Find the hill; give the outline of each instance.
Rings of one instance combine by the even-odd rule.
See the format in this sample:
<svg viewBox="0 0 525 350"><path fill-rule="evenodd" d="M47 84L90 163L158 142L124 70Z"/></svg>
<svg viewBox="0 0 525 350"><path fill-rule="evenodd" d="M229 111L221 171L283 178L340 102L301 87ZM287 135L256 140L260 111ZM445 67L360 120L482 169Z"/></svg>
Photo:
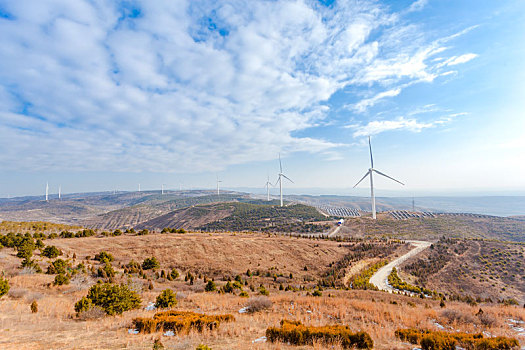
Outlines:
<svg viewBox="0 0 525 350"><path fill-rule="evenodd" d="M137 225L136 229L161 229L165 227L193 229L204 231L246 231L269 232L322 232L330 227L313 223L319 222L327 219L313 207L299 204L282 207L257 201L249 201L247 202L234 202L195 206L177 210Z"/></svg>

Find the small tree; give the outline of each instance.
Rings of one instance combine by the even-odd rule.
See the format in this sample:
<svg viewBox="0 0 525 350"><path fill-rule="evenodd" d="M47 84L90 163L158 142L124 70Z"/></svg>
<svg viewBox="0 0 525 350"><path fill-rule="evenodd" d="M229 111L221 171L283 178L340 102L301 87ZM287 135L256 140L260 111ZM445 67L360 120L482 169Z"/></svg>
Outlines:
<svg viewBox="0 0 525 350"><path fill-rule="evenodd" d="M89 302L83 299L89 299L92 304L101 307L109 315L122 314L122 312L137 308L141 305L141 297L135 292L131 290L125 285L118 285L107 283L99 283L89 288L88 295L75 304L75 311L80 312L76 309L83 310L86 305L89 306Z"/></svg>
<svg viewBox="0 0 525 350"><path fill-rule="evenodd" d="M38 305L36 300L35 300L31 303L30 308L32 313L37 313L38 311Z"/></svg>
<svg viewBox="0 0 525 350"><path fill-rule="evenodd" d="M114 258L111 254L104 251L101 251L101 252L97 254L94 256L94 260L96 260L102 262L105 260L109 261L107 262L111 262L115 259Z"/></svg>
<svg viewBox="0 0 525 350"><path fill-rule="evenodd" d="M5 279L2 277L0 277L0 297L1 297L6 294L7 294L10 288L9 284L7 279Z"/></svg>
<svg viewBox="0 0 525 350"><path fill-rule="evenodd" d="M175 306L177 303L176 297L176 293L174 292L170 289L165 289L167 290L162 291L162 293L157 296L155 306L158 308L169 308Z"/></svg>
<svg viewBox="0 0 525 350"><path fill-rule="evenodd" d="M147 258L143 261L142 266L143 269L146 270L151 269L155 269L159 267L160 265L158 261L155 257L150 257L152 258Z"/></svg>
<svg viewBox="0 0 525 350"><path fill-rule="evenodd" d="M208 292L216 291L216 284L211 280L209 280L205 287L205 291Z"/></svg>
<svg viewBox="0 0 525 350"><path fill-rule="evenodd" d="M63 274L58 274L57 276L56 274L53 284L58 286L63 285L68 285L70 281L68 276Z"/></svg>
<svg viewBox="0 0 525 350"><path fill-rule="evenodd" d="M53 259L57 257L62 254L61 250L59 249L55 246L46 246L42 252L42 254L41 255L48 258Z"/></svg>

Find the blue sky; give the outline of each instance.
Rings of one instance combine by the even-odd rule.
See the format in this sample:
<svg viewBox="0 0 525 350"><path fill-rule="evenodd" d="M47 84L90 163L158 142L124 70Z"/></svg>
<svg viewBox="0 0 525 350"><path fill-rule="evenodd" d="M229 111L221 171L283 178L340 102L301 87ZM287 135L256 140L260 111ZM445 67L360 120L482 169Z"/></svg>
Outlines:
<svg viewBox="0 0 525 350"><path fill-rule="evenodd" d="M370 166L366 138L372 136L376 168L407 183L405 187L378 178L377 188L409 195L426 191L486 193L525 191L525 1L404 1L198 1L0 0L0 197L42 193L47 180L53 192L60 184L64 192L119 190L158 189L163 182L169 188L212 188L218 172L225 187L263 187L268 173L274 181L278 168L277 154L281 151L285 173L295 181L288 190L310 188L341 189L340 195L364 194L367 188L350 189Z"/></svg>

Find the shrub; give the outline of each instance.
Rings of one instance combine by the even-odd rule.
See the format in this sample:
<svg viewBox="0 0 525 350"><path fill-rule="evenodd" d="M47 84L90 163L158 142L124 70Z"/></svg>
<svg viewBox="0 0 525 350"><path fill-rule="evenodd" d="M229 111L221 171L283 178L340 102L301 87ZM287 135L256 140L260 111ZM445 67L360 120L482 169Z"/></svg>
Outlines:
<svg viewBox="0 0 525 350"><path fill-rule="evenodd" d="M96 260L102 262L105 260L109 261L107 262L111 262L115 259L114 258L111 254L104 251L101 251L101 252L97 254L94 256L94 260Z"/></svg>
<svg viewBox="0 0 525 350"><path fill-rule="evenodd" d="M176 269L172 269L170 273L169 272L169 277L174 280L178 278L179 277L179 273Z"/></svg>
<svg viewBox="0 0 525 350"><path fill-rule="evenodd" d="M5 279L2 277L0 277L0 297L1 297L9 292L10 287L7 279Z"/></svg>
<svg viewBox="0 0 525 350"><path fill-rule="evenodd" d="M335 325L329 326L314 327L304 326L300 321L289 321L283 319L280 324L281 328L271 327L266 330L266 336L269 341L274 342L278 341L288 343L295 345L313 345L313 343L319 341L325 343L331 343L340 342L343 348L350 348L354 347L362 349L373 349L373 341L369 334L365 332L351 332L348 326Z"/></svg>
<svg viewBox="0 0 525 350"><path fill-rule="evenodd" d="M177 334L187 334L189 331L194 330L200 332L206 329L212 330L218 327L221 322L230 322L235 320L233 316L229 314L223 315L208 315L191 312L181 311L167 311L163 312L157 313L151 318L136 318L132 321L134 326L139 332L150 333L158 331L166 331L170 330Z"/></svg>
<svg viewBox="0 0 525 350"><path fill-rule="evenodd" d="M396 337L403 341L407 341L413 344L420 344L423 350L453 350L459 347L475 350L510 350L520 345L515 338L499 337L493 337L485 338L483 334L451 333L443 331L437 331L410 329L399 329L395 331Z"/></svg>
<svg viewBox="0 0 525 350"><path fill-rule="evenodd" d="M208 292L216 291L216 284L211 280L209 280L205 287L205 291Z"/></svg>
<svg viewBox="0 0 525 350"><path fill-rule="evenodd" d="M196 350L211 350L213 349L205 345L201 344L198 346L197 346Z"/></svg>
<svg viewBox="0 0 525 350"><path fill-rule="evenodd" d="M62 259L56 259L56 260L50 263L46 272L46 274L66 274L69 264L68 262Z"/></svg>
<svg viewBox="0 0 525 350"><path fill-rule="evenodd" d="M255 297L249 300L246 306L247 308L247 312L252 313L271 308L273 304L270 300L270 299L264 296L258 296L260 297Z"/></svg>
<svg viewBox="0 0 525 350"><path fill-rule="evenodd" d="M260 286L259 289L259 294L266 296L269 296L269 293L264 286Z"/></svg>
<svg viewBox="0 0 525 350"><path fill-rule="evenodd" d="M176 293L171 290L172 289L167 289L163 291L162 292L162 293L157 296L156 300L155 307L160 308L169 308L175 306L177 303L176 297Z"/></svg>
<svg viewBox="0 0 525 350"><path fill-rule="evenodd" d="M136 234L140 236L141 235L147 235L149 234L149 230L148 229L144 229L140 231Z"/></svg>
<svg viewBox="0 0 525 350"><path fill-rule="evenodd" d="M42 252L42 254L41 255L48 258L53 259L57 257L62 254L61 250L59 249L55 246L46 246Z"/></svg>
<svg viewBox="0 0 525 350"><path fill-rule="evenodd" d="M53 284L57 286L64 285L68 285L70 281L68 276L63 274L59 274L55 276L55 278Z"/></svg>
<svg viewBox="0 0 525 350"><path fill-rule="evenodd" d="M160 265L158 261L155 257L150 257L152 258L147 258L143 261L142 266L142 268L143 270L154 269L158 268Z"/></svg>
<svg viewBox="0 0 525 350"><path fill-rule="evenodd" d="M322 296L322 292L320 290L316 289L312 294L312 295L317 297L318 296Z"/></svg>
<svg viewBox="0 0 525 350"><path fill-rule="evenodd" d="M369 281L373 274L382 267L386 265L388 261L384 260L380 261L365 269L355 276L350 280L350 288L355 289L373 290L377 290L377 287L370 283Z"/></svg>
<svg viewBox="0 0 525 350"><path fill-rule="evenodd" d="M99 283L89 288L88 295L75 304L75 311L80 312L77 310L85 311L89 307L90 303L100 307L109 315L122 314L122 312L137 308L141 305L141 300L138 294L130 289L127 285L117 285L109 283Z"/></svg>
<svg viewBox="0 0 525 350"><path fill-rule="evenodd" d="M30 305L30 309L32 313L37 313L38 311L38 304L36 300L34 300Z"/></svg>
<svg viewBox="0 0 525 350"><path fill-rule="evenodd" d="M92 303L91 299L85 298L87 297L82 297L80 300L75 303L74 308L77 315L88 310L92 307Z"/></svg>
<svg viewBox="0 0 525 350"><path fill-rule="evenodd" d="M154 342L153 347L152 349L155 350L162 350L166 348L164 346L158 337Z"/></svg>
<svg viewBox="0 0 525 350"><path fill-rule="evenodd" d="M240 291L242 292L238 295L241 297L249 297L249 294L245 291Z"/></svg>
<svg viewBox="0 0 525 350"><path fill-rule="evenodd" d="M429 290L424 288L412 285L409 284L405 282L399 277L397 273L397 269L394 267L388 277L388 283L395 289L407 291L420 294L421 293L428 294L426 295L431 295L432 291Z"/></svg>

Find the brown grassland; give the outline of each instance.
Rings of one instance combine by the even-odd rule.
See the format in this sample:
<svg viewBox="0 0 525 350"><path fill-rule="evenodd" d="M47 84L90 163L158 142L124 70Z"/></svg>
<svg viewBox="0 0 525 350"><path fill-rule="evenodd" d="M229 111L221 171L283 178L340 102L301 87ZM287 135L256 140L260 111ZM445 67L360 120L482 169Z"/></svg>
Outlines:
<svg viewBox="0 0 525 350"><path fill-rule="evenodd" d="M442 308L439 300L423 299L374 291L324 289L321 296L312 296L313 287L336 263L345 259L356 244L271 235L222 233L218 234L191 233L187 234L152 234L144 236L94 237L45 240L46 245L55 245L63 251L62 259L68 259L75 265L81 262L87 267L87 273L73 276L70 285L52 286L54 275L36 274L20 268L20 260L12 248L0 249L0 271L4 271L9 280L11 291L0 299L0 349L151 349L155 339L159 338L167 349L194 349L201 343L215 349L341 349L340 345L315 344L311 346L295 346L277 343L252 342L265 335L267 327L277 327L282 319L297 320L308 326L348 325L352 331L367 331L372 338L376 349L412 349L413 345L401 342L393 333L400 328L438 329L437 323L452 331L473 332L485 331L495 336L513 336L525 345L525 335L520 335L508 325L510 319L525 322L525 309L521 306L503 306L499 304L470 304L446 301L446 307ZM109 252L116 259L111 263L117 273L113 281L128 283L139 292L143 301L140 309L125 312L119 316L108 316L92 320L80 320L75 316L74 305L97 279L89 270L103 266L92 257L101 251ZM172 309L213 315L230 314L235 316L235 322L221 323L217 329L166 337L162 333L140 334L129 334L133 319L139 317L152 317L157 311L143 309L167 287L177 292L178 304ZM134 274L132 278L123 274L124 266L132 260L140 263L153 255L159 260L161 270L176 268L182 275L173 281L157 277L149 269L146 280ZM237 274L241 276L243 290L249 293L249 298L239 296L239 289L232 293L204 292L204 277L214 278L218 287L224 286L228 278L234 279ZM261 283L267 288L272 305L268 308L254 313L238 313L250 300L258 295L257 289ZM44 270L51 259L40 257L36 249L34 257ZM406 251L406 246L400 244L396 249L390 249L390 258ZM32 313L29 306L35 299L38 304L38 313ZM387 246L378 241L369 242L386 251ZM189 272L195 276L195 282L184 281ZM280 285L291 286L296 290L279 290ZM260 271L256 276L246 274L248 268L251 272ZM364 260L373 261L373 257L364 255ZM347 271L355 271L350 265ZM484 317L479 316L481 307Z"/></svg>

